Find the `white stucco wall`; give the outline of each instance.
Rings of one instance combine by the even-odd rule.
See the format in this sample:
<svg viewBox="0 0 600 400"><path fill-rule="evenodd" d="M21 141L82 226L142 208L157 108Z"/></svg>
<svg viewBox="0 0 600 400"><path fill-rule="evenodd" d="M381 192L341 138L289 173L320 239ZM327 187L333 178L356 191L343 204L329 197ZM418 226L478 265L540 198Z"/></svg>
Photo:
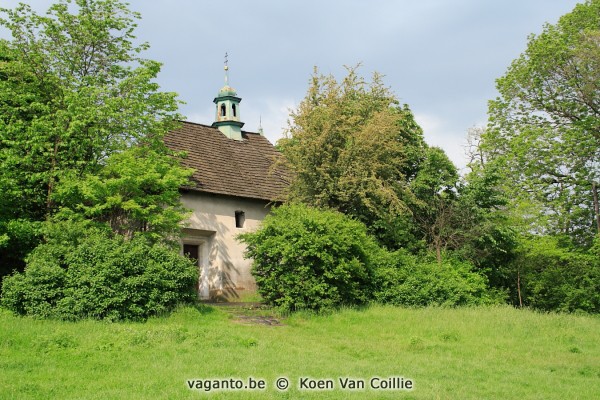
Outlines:
<svg viewBox="0 0 600 400"><path fill-rule="evenodd" d="M251 260L244 259L243 255L245 247L234 238L240 233L255 230L271 209L267 202L256 200L194 192L187 192L182 194L182 202L185 208L193 210L183 231L182 248L184 244L199 245L200 249L199 265L200 271L199 296L204 299L221 299L231 301L242 299L247 295L256 292L256 284L250 272ZM244 211L245 219L243 228L236 228L235 211Z"/></svg>

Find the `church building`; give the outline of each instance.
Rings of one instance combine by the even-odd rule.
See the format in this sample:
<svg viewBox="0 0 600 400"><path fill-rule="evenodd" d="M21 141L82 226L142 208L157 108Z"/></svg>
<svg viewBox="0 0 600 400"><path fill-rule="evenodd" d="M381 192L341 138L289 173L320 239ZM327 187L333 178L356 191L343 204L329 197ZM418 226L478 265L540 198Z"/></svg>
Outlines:
<svg viewBox="0 0 600 400"><path fill-rule="evenodd" d="M206 300L223 301L239 301L256 292L256 284L251 274L251 260L244 259L245 246L236 240L237 234L255 230L269 212L273 202L279 198L286 186L285 174L274 164L281 155L262 134L242 130L243 124L240 117L240 105L241 99L228 83L228 68L226 64L225 69L225 85L213 100L216 107L215 121L211 125L183 122L178 129L170 132L163 138L170 149L188 154L181 164L195 170L191 179L192 186L181 188L183 206L192 212L183 231L182 244L183 253L197 261L200 272L198 287L199 298Z"/></svg>

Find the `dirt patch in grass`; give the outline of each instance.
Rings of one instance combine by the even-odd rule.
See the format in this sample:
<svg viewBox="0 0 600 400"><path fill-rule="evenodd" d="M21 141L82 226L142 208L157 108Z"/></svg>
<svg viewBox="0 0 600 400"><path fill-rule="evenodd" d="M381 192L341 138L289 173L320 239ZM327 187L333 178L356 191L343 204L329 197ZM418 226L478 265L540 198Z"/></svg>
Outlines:
<svg viewBox="0 0 600 400"><path fill-rule="evenodd" d="M276 315L271 307L260 303L207 303L233 315L234 321L242 324L253 325L279 326L283 326L282 318Z"/></svg>

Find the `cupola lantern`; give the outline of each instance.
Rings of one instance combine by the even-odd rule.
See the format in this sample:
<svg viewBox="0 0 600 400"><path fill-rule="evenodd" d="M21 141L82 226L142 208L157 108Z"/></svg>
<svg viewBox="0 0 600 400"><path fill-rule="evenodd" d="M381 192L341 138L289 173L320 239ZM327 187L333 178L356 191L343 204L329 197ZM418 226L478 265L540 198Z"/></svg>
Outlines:
<svg viewBox="0 0 600 400"><path fill-rule="evenodd" d="M225 86L222 87L213 101L216 106L216 116L212 126L217 128L226 136L231 139L238 140L243 140L241 129L243 127L244 123L240 121L240 114L239 103L241 102L241 98L237 96L236 91L229 84L227 52L226 52L224 69L225 71Z"/></svg>

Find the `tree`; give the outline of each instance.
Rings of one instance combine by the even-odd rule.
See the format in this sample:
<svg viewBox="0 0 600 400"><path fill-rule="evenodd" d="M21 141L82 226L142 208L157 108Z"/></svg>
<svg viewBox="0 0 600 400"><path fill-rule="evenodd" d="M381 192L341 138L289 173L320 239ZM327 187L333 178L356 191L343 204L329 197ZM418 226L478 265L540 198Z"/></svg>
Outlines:
<svg viewBox="0 0 600 400"><path fill-rule="evenodd" d="M458 237L463 229L456 229L458 220L457 195L458 171L442 149L436 147L426 148L424 159L415 178L410 184L411 189L415 196L415 200L411 206L414 219L426 241L435 251L438 264L442 264L442 251L449 247L460 244Z"/></svg>
<svg viewBox="0 0 600 400"><path fill-rule="evenodd" d="M5 278L2 285L2 304L16 313L42 317L120 319L142 319L171 309L180 302L193 300L198 271L191 261L180 255L178 246L173 246L180 233L180 224L184 216L178 189L186 184L191 172L180 167L177 154L169 152L161 138L177 122L177 101L173 93L162 93L153 81L161 67L158 63L140 58L140 54L148 45L133 45L134 20L140 17L117 0L62 0L50 7L46 16L36 15L28 5L21 4L14 10L1 10L8 17L0 22L13 33L13 41L0 41L0 182L6 183L6 189L0 195L0 245L0 260L18 249L27 264L24 270ZM22 251L24 243L31 245L28 252Z"/></svg>
<svg viewBox="0 0 600 400"><path fill-rule="evenodd" d="M148 44L134 45L135 20L141 17L118 0L60 0L50 7L46 15L38 15L27 5L21 4L13 10L0 8L0 25L12 34L12 40L0 40L0 181L3 189L0 193L0 237L7 246L0 245L0 263L15 262L10 258L14 248L23 247L7 227L15 221L33 222L51 219L59 207L55 191L63 179L75 180L99 173L108 157L132 146L147 146L161 154L165 152L161 139L178 118L176 94L161 92L154 80L160 69L160 63L140 58Z"/></svg>
<svg viewBox="0 0 600 400"><path fill-rule="evenodd" d="M407 220L411 218L406 202L411 195L408 183L416 175L425 146L421 129L416 123L407 105L399 106L398 101L388 88L383 85L381 75L375 73L370 84L357 75L357 67L347 68L348 74L340 83L332 76L324 76L315 69L306 97L291 115L286 138L277 142L292 173L292 181L287 199L303 202L312 206L331 208L352 216L365 224L385 244L391 247L397 246L399 224L397 219Z"/></svg>
<svg viewBox="0 0 600 400"><path fill-rule="evenodd" d="M177 118L175 94L159 92L157 84L152 81L160 70L160 63L140 58L138 54L148 47L145 43L136 47L133 43L134 20L140 16L128 10L124 4L116 0L61 0L50 7L46 16L39 16L27 5L21 4L14 10L0 9L7 17L0 24L12 33L13 41L2 41L1 48L7 53L2 64L2 94L0 128L2 169L8 177L16 180L20 191L13 197L26 199L25 204L34 203L32 213L47 216L53 211L52 192L59 175L64 171L75 170L82 174L95 170L107 155L141 141L156 141ZM73 2L78 13L70 14Z"/></svg>
<svg viewBox="0 0 600 400"><path fill-rule="evenodd" d="M56 215L56 219L76 219L80 218L108 225L112 231L130 240L137 235L143 235L155 242L170 242L179 238L181 223L186 213L180 201L179 188L188 184L193 170L181 168L177 158L159 152L146 146L135 146L122 152L111 155L98 173L79 178L72 176L63 176L56 188L53 200L60 205L60 210Z"/></svg>
<svg viewBox="0 0 600 400"><path fill-rule="evenodd" d="M503 290L512 285L512 277L510 268L508 264L514 259L518 240L517 232L512 221L506 211L508 200L505 193L502 189L503 177L498 171L492 168L480 168L478 160L475 165L471 164L472 171L463 178L463 182L457 187L458 199L456 206L457 212L454 221L454 228L460 233L455 236L460 240L455 249L455 254L468 261L487 276L490 286L495 289Z"/></svg>
<svg viewBox="0 0 600 400"><path fill-rule="evenodd" d="M493 286L501 286L504 282L498 278L499 271L505 262L511 259L512 250L515 245L515 236L504 211L506 200L500 186L501 176L491 168L485 169L479 166L481 159L477 156L470 166L472 171L464 177L459 177L457 170L441 148L429 147L425 153L425 157L415 178L409 185L416 199L410 206L419 233L435 253L438 265L442 265L443 254L449 251L470 263L486 274Z"/></svg>
<svg viewBox="0 0 600 400"><path fill-rule="evenodd" d="M546 25L540 35L530 37L526 51L512 63L506 74L496 82L501 96L489 104L490 123L481 143L487 157L506 176L506 189L513 201L513 210L529 220L527 226L541 233L559 233L569 235L581 244L589 245L594 234L600 232L600 218L597 193L600 180L600 62L600 0L588 0L561 18L556 25Z"/></svg>

